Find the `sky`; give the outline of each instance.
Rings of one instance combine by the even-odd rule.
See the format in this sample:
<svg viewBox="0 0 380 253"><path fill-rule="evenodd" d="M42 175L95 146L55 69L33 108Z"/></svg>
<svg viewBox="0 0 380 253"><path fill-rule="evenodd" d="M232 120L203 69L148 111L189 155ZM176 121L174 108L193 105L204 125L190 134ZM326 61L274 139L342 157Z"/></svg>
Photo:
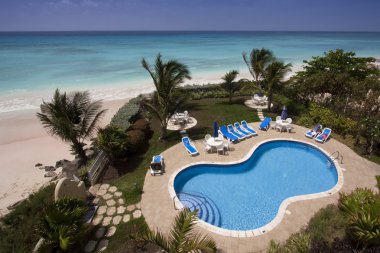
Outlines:
<svg viewBox="0 0 380 253"><path fill-rule="evenodd" d="M287 31L375 31L380 32L380 0L0 0L0 31L95 31L118 30L146 30L150 31L159 30L190 30L195 31L210 30Z"/></svg>

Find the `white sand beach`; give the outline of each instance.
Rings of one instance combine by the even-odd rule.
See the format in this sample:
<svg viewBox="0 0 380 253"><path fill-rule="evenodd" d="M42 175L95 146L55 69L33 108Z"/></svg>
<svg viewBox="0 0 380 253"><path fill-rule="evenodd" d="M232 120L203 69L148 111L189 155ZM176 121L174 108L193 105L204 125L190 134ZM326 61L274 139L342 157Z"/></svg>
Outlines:
<svg viewBox="0 0 380 253"><path fill-rule="evenodd" d="M56 138L49 135L41 125L36 116L37 110L27 110L24 111L4 113L0 114L0 162L1 166L0 197L0 217L8 212L7 207L12 204L26 197L32 192L39 189L50 178L44 178L44 172L34 167L36 163L41 163L44 165L55 165L56 160L65 159L74 159L69 150L69 145ZM123 100L105 101L103 104L108 110L101 122L102 126L108 124L111 118L116 112L129 99L121 99Z"/></svg>

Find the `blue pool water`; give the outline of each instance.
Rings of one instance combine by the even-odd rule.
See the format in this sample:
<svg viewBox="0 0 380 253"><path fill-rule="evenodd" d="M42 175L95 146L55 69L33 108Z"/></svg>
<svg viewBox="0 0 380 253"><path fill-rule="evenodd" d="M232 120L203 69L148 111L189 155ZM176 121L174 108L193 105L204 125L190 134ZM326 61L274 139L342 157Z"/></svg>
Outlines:
<svg viewBox="0 0 380 253"><path fill-rule="evenodd" d="M332 189L338 181L337 171L334 165L326 155L319 150L307 144L291 141L270 141L259 146L248 160L242 163L233 165L212 165L208 164L192 166L180 172L176 177L174 183L175 190L181 202L192 210L199 209L198 216L203 220L213 225L227 229L236 230L251 230L264 226L274 219L282 202L289 197L322 192Z"/></svg>

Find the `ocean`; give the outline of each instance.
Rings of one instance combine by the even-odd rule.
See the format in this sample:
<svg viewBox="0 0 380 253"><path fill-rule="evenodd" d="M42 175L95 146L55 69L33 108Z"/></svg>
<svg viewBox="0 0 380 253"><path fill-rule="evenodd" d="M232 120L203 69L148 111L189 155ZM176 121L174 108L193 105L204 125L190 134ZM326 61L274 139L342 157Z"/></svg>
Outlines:
<svg viewBox="0 0 380 253"><path fill-rule="evenodd" d="M43 99L48 100L57 87L62 91L83 90L89 90L95 99L114 100L136 96L137 94L152 91L153 85L147 72L141 65L141 61L144 56L152 65L157 54L161 53L164 59L176 59L189 66L193 79L189 84L216 81L228 71L235 68L241 72L243 77L249 76L248 71L242 58L242 51L250 52L254 48L267 48L272 50L277 57L287 63L292 63L295 71L300 70L303 60L307 60L314 56L320 56L327 51L339 48L349 51L354 51L359 56L370 56L380 58L380 33L334 32L43 32L19 33L0 33L0 113L37 108Z"/></svg>

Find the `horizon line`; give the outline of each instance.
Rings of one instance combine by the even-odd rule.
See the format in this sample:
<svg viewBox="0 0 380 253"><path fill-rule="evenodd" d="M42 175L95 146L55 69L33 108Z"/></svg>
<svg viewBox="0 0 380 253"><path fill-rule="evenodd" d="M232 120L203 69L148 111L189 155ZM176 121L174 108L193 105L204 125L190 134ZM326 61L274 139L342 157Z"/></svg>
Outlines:
<svg viewBox="0 0 380 253"><path fill-rule="evenodd" d="M349 31L344 31L322 30L314 30L310 31L304 30L8 30L0 30L0 33L35 33L39 32L42 33L47 32L45 33L58 32L297 32L301 33L303 32L314 33L312 32L319 33L323 32L330 33L380 33L380 31L359 31L355 30Z"/></svg>

